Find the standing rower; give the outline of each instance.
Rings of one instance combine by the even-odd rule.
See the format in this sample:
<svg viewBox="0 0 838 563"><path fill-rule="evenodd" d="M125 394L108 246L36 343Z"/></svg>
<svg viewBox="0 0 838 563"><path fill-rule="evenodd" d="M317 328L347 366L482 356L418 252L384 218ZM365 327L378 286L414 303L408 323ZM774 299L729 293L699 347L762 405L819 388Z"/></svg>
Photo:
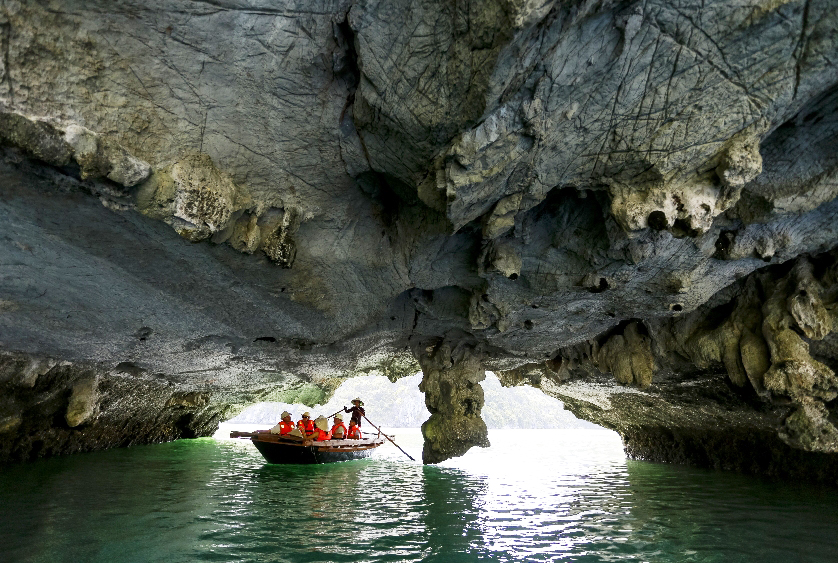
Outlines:
<svg viewBox="0 0 838 563"><path fill-rule="evenodd" d="M364 402L359 399L361 398L356 398L352 400L353 407L350 409L344 408L344 412L349 413L351 412L352 414L350 422L354 422L359 428L361 425L361 420L365 415L365 411L363 407Z"/></svg>

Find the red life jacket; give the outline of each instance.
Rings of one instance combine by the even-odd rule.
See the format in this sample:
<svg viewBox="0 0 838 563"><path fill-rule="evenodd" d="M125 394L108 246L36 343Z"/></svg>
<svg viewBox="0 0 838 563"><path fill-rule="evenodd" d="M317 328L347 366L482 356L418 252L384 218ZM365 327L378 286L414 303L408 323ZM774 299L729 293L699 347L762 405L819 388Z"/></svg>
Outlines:
<svg viewBox="0 0 838 563"><path fill-rule="evenodd" d="M293 422L289 421L280 421L279 425L280 427L280 435L284 435L290 433L294 428Z"/></svg>
<svg viewBox="0 0 838 563"><path fill-rule="evenodd" d="M361 439L361 432L359 427L355 426L356 427L352 427L348 430L348 434L346 437L349 439Z"/></svg>
<svg viewBox="0 0 838 563"><path fill-rule="evenodd" d="M314 434L313 439L317 441L323 441L331 439L331 433L322 430L318 428L314 428Z"/></svg>
<svg viewBox="0 0 838 563"><path fill-rule="evenodd" d="M305 419L300 419L297 424L298 426L302 425L302 428L305 433L312 433L314 430L314 421L310 419L306 421Z"/></svg>
<svg viewBox="0 0 838 563"><path fill-rule="evenodd" d="M336 430L340 428L344 429L343 430L343 437L345 438L347 435L347 429L345 425L341 422L336 424L332 427L331 431L331 435L334 437L336 434Z"/></svg>

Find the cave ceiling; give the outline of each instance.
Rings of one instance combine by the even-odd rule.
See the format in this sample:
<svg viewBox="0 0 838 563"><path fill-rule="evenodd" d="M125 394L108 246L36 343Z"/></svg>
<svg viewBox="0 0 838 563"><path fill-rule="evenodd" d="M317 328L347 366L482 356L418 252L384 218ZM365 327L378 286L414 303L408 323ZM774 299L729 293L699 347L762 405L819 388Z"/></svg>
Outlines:
<svg viewBox="0 0 838 563"><path fill-rule="evenodd" d="M782 396L812 419L827 421L838 384L834 377L834 249L838 244L838 7L831 0L710 2L306 0L1 1L0 6L0 315L0 346L5 352L99 366L137 377L159 377L178 387L228 393L313 382L327 390L341 377L370 372L396 377L425 367L428 389L451 377L465 384L450 394L469 406L482 368L506 373L506 382L539 384L544 373L559 381L603 373L640 388L715 366L737 387L752 389L755 397ZM791 357L804 364L818 384L766 383ZM472 417L468 406L451 408L428 396L432 414ZM742 349L734 361L718 327ZM814 450L831 452L831 435ZM804 344L786 342L789 330ZM741 311L760 310L757 321Z"/></svg>

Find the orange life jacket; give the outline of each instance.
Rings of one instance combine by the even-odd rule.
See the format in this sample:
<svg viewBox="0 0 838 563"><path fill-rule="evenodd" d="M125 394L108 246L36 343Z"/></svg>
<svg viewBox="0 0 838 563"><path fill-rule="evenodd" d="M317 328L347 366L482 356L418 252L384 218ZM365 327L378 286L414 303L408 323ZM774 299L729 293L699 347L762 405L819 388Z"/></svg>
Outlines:
<svg viewBox="0 0 838 563"><path fill-rule="evenodd" d="M289 434L294 428L294 424L290 421L280 421L279 425L280 427L280 435Z"/></svg>
<svg viewBox="0 0 838 563"><path fill-rule="evenodd" d="M314 434L313 439L317 441L323 441L331 439L331 433L322 430L318 428L314 428Z"/></svg>
<svg viewBox="0 0 838 563"><path fill-rule="evenodd" d="M312 433L314 430L314 421L310 419L306 421L305 419L302 419L297 422L297 425L302 427L302 430L306 433Z"/></svg>
<svg viewBox="0 0 838 563"><path fill-rule="evenodd" d="M336 434L336 430L342 427L343 431L342 437L343 435L344 439L347 435L347 429L345 425L341 422L336 424L332 427L331 431L331 435L334 437Z"/></svg>
<svg viewBox="0 0 838 563"><path fill-rule="evenodd" d="M359 427L355 426L349 428L347 438L350 439L361 439L361 432Z"/></svg>

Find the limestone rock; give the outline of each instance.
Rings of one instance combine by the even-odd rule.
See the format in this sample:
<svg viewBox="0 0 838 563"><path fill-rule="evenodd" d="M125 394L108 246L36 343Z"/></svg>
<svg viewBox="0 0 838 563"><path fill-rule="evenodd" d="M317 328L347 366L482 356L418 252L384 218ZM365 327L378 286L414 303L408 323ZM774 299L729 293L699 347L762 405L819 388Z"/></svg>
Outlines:
<svg viewBox="0 0 838 563"><path fill-rule="evenodd" d="M833 371L823 364L811 358L808 345L793 331L786 329L776 333L769 343L771 347L772 366L764 375L765 386L768 390L797 399L808 396L815 397L828 401L835 399L838 394L838 380Z"/></svg>
<svg viewBox="0 0 838 563"><path fill-rule="evenodd" d="M425 403L432 416L421 426L425 441L423 463L437 463L463 454L474 446L489 447L488 432L480 413L485 399L480 383L485 377L485 370L477 355L467 347L453 348L447 343L443 342L420 350L417 355L424 375L419 389L425 393Z"/></svg>
<svg viewBox="0 0 838 563"><path fill-rule="evenodd" d="M33 157L54 166L63 166L69 163L73 153L71 147L65 142L62 133L53 125L45 121L34 120L16 112L0 111L0 143L20 148Z"/></svg>
<svg viewBox="0 0 838 563"><path fill-rule="evenodd" d="M166 402L165 407L184 407L188 408L203 407L207 405L210 401L210 394L205 392L174 392Z"/></svg>
<svg viewBox="0 0 838 563"><path fill-rule="evenodd" d="M256 215L244 214L234 224L230 239L230 244L237 250L250 254L257 250L261 241L261 231L258 226L258 218Z"/></svg>
<svg viewBox="0 0 838 563"><path fill-rule="evenodd" d="M792 446L806 451L838 453L838 429L828 420L829 412L821 402L809 399L801 402L793 413L787 417L779 434L782 440Z"/></svg>
<svg viewBox="0 0 838 563"><path fill-rule="evenodd" d="M21 417L18 415L11 415L0 418L0 434L13 432L20 426L21 422Z"/></svg>
<svg viewBox="0 0 838 563"><path fill-rule="evenodd" d="M750 383L757 393L761 393L765 390L764 381L765 374L771 366L769 349L764 339L758 336L749 330L744 329L739 343L742 365Z"/></svg>
<svg viewBox="0 0 838 563"><path fill-rule="evenodd" d="M151 171L150 164L132 155L126 148L111 139L103 137L75 123L52 123L45 119L34 119L12 111L4 111L0 107L0 142L22 149L32 157L54 166L66 166L73 159L79 166L82 179L104 177L126 187L134 186L147 178Z"/></svg>
<svg viewBox="0 0 838 563"><path fill-rule="evenodd" d="M282 210L280 221L267 222L262 228L261 243L260 247L273 262L284 268L291 268L296 255L296 247L293 236L299 226L301 217L299 210L292 208Z"/></svg>
<svg viewBox="0 0 838 563"><path fill-rule="evenodd" d="M0 440L1 459L20 459L205 433L224 412L273 393L323 398L345 377L373 369L396 375L408 367L386 362L414 351L430 365L427 386L435 412L427 428L429 459L442 458L485 436L478 417L437 405L447 395L479 402L472 380L478 364L510 373L509 381L580 386L609 399L578 410L621 430L630 454L743 469L742 450L766 473L806 453L780 440L789 405L817 399L834 415L836 302L838 75L838 14L829 0L757 3L603 2L388 0L288 3L101 0L36 1L0 3L0 146L0 261L11 273L0 277L0 350L56 362L29 370L21 358L0 379L0 416L22 420ZM100 375L101 412L74 429L60 424L82 366ZM166 404L174 393L208 392L208 404ZM437 365L425 344L447 342L449 363ZM48 430L52 437L39 447L32 436ZM43 405L42 417L26 415L33 404ZM130 419L107 404L125 404Z"/></svg>
<svg viewBox="0 0 838 563"><path fill-rule="evenodd" d="M514 222L515 216L519 210L522 197L522 194L518 193L506 197L498 201L491 213L488 217L483 227L483 236L489 239L493 239L505 234L514 227Z"/></svg>
<svg viewBox="0 0 838 563"><path fill-rule="evenodd" d="M225 228L232 214L240 205L237 186L217 169L208 155L195 155L176 162L169 171L174 190L172 220L179 235L192 241L202 240Z"/></svg>
<svg viewBox="0 0 838 563"><path fill-rule="evenodd" d="M650 338L640 333L639 323L633 322L627 325L621 334L616 334L610 337L602 346L597 353L596 360L602 371L612 373L617 381L622 384L635 384L641 387L648 387L652 382L655 370L655 362L650 347Z"/></svg>
<svg viewBox="0 0 838 563"><path fill-rule="evenodd" d="M96 376L88 376L75 384L72 388L71 394L65 417L67 423L71 428L76 427L86 422L93 416L96 411L98 396L97 388L98 382Z"/></svg>
<svg viewBox="0 0 838 563"><path fill-rule="evenodd" d="M80 166L82 180L91 177L105 177L117 183L127 187L132 187L147 179L151 172L150 165L134 156L119 144L104 138L81 126L75 124L71 124L65 128L64 139L73 150L73 157Z"/></svg>
<svg viewBox="0 0 838 563"><path fill-rule="evenodd" d="M487 246L486 251L484 271L488 273L497 273L511 280L517 279L521 275L522 260L519 252L513 245L503 241L494 241Z"/></svg>
<svg viewBox="0 0 838 563"><path fill-rule="evenodd" d="M30 388L35 386L39 377L44 375L57 364L56 360L49 358L37 358L33 357L28 360L28 364L26 366L21 372L21 376L20 380L21 384Z"/></svg>
<svg viewBox="0 0 838 563"><path fill-rule="evenodd" d="M762 158L759 151L759 137L747 137L743 139L735 139L720 158L720 163L716 168L716 172L725 189L724 194L718 203L718 208L727 209L737 202L742 189L746 184L758 176L762 170Z"/></svg>

